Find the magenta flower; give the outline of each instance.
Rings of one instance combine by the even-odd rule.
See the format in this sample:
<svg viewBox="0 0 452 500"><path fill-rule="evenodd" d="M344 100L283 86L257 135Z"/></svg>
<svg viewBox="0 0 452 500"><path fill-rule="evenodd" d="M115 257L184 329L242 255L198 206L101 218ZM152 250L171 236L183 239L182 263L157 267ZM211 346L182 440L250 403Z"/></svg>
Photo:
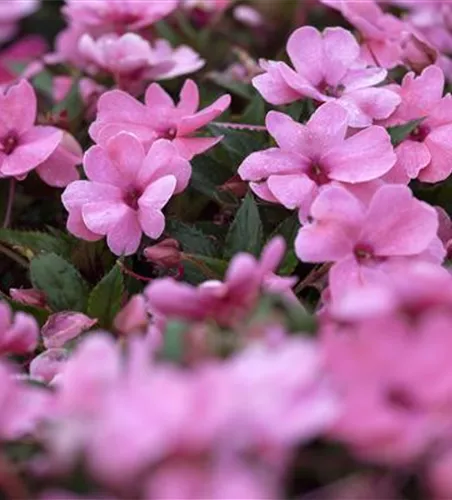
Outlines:
<svg viewBox="0 0 452 500"><path fill-rule="evenodd" d="M37 346L39 335L39 329L37 324L33 317L20 311L13 315L11 309L7 303L0 302L0 354L22 354L33 351Z"/></svg>
<svg viewBox="0 0 452 500"><path fill-rule="evenodd" d="M428 66L418 78L411 72L404 77L401 87L394 85L390 87L399 94L402 101L394 113L385 123L389 125L401 125L415 119L422 119L421 123L416 127L406 140L399 145L396 150L399 168L410 178L415 178L428 182L438 182L448 177L452 171L452 145L449 139L452 132L452 97L449 93L443 98L444 76L442 70L435 66Z"/></svg>
<svg viewBox="0 0 452 500"><path fill-rule="evenodd" d="M5 93L0 96L0 176L22 177L48 159L63 139L63 132L53 127L47 126L35 126L37 111L37 102L35 93L32 87L25 79L13 86Z"/></svg>
<svg viewBox="0 0 452 500"><path fill-rule="evenodd" d="M165 220L162 210L173 194L183 191L187 186L191 173L190 163L179 155L174 145L164 139L154 143L147 154L139 140L131 133L123 132L107 141L105 148L94 146L85 154L84 167L88 180L74 182L68 186L62 196L63 203L69 213L67 225L69 231L78 237L90 241L96 241L107 235L107 243L113 253L129 255L135 253L140 243L143 232L151 238L156 239L163 233Z"/></svg>
<svg viewBox="0 0 452 500"><path fill-rule="evenodd" d="M327 28L322 35L314 27L306 26L297 30L290 36L287 46L287 51L295 69L282 62L267 61L262 64L265 73L254 78L252 83L267 101L276 105L289 103L307 97L320 102L335 101L347 110L350 117L350 126L359 128L371 125L374 120L379 120L389 117L401 99L393 92L385 88L375 86L385 80L387 73L383 68L365 66L360 57L360 48L351 33L341 28Z"/></svg>
<svg viewBox="0 0 452 500"><path fill-rule="evenodd" d="M292 279L277 277L274 274L284 254L285 245L282 238L276 237L266 246L259 261L250 254L240 253L233 258L226 274L224 282L213 280L206 281L197 287L184 283L180 283L171 278L166 278L155 281L148 286L145 292L151 312L163 317L193 320L200 320L211 318L221 325L233 325L244 319L256 304L260 294L264 290L289 294L291 287L295 284Z"/></svg>
<svg viewBox="0 0 452 500"><path fill-rule="evenodd" d="M330 272L330 284L332 288L342 289L365 279L365 275L379 269L392 260L409 257L416 257L441 263L445 255L444 248L437 235L438 225L438 215L434 208L414 198L409 188L401 185L383 185L375 194L367 207L347 190L337 186L327 187L322 191L312 205L310 214L313 221L301 228L295 242L296 255L305 262L336 262Z"/></svg>
<svg viewBox="0 0 452 500"><path fill-rule="evenodd" d="M200 137L193 137L194 133L224 112L231 102L230 95L225 95L203 110L197 112L199 105L199 91L197 85L191 80L187 80L181 90L179 104L175 105L171 97L157 84L152 84L147 88L144 105L125 92L117 90L107 92L100 97L98 104L98 112L96 120L90 127L89 131L91 136L98 144L103 145L114 135L121 131L125 131L135 134L147 148L156 140L162 138L171 140L181 155L188 159L207 150L215 145L222 138Z"/></svg>
<svg viewBox="0 0 452 500"><path fill-rule="evenodd" d="M312 202L325 185L339 183L349 187L376 179L390 170L396 160L388 133L382 127L372 126L351 136L346 138L349 116L342 106L332 102L323 105L314 113L306 125L299 124L288 116L277 112L271 112L267 115L266 124L268 131L275 139L279 147L269 149L251 154L240 166L238 172L243 179L249 181L251 189L265 200L280 203L290 209L300 209L302 217L306 216Z"/></svg>

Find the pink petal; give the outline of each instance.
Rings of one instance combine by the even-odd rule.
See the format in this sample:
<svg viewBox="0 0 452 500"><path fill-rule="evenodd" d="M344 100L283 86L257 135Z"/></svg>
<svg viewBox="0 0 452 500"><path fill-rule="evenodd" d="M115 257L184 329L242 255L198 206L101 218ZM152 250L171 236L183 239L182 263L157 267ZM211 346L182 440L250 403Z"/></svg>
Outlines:
<svg viewBox="0 0 452 500"><path fill-rule="evenodd" d="M95 201L83 205L82 210L83 219L89 230L97 234L105 235L111 231L113 227L133 210L123 202L117 201Z"/></svg>
<svg viewBox="0 0 452 500"><path fill-rule="evenodd" d="M295 72L294 70L284 63L280 63L278 67L281 76L284 80L286 84L299 94L298 99L301 97L309 97L315 100L322 102L329 100L328 97L320 92L315 85L311 84L311 82L306 78L299 73Z"/></svg>
<svg viewBox="0 0 452 500"><path fill-rule="evenodd" d="M29 369L30 375L33 379L40 380L49 383L54 379L54 377L60 373L69 357L69 351L61 348L57 348L53 349L50 349L43 352L37 356L31 361Z"/></svg>
<svg viewBox="0 0 452 500"><path fill-rule="evenodd" d="M45 325L42 328L41 332L44 344L46 348L58 348L63 347L65 343L77 337L83 332L89 329L97 323L97 319L93 319L81 313L65 311L50 315Z"/></svg>
<svg viewBox="0 0 452 500"><path fill-rule="evenodd" d="M30 83L26 80L21 80L18 84L14 85L7 90L5 94L0 94L0 134L3 135L9 131L14 131L19 135L23 134L33 127L36 119L37 109L37 101L35 92Z"/></svg>
<svg viewBox="0 0 452 500"><path fill-rule="evenodd" d="M267 182L250 182L249 186L252 191L259 197L266 201L273 203L279 203L278 201L271 192L268 187Z"/></svg>
<svg viewBox="0 0 452 500"><path fill-rule="evenodd" d="M306 126L309 132L306 143L304 147L318 154L322 154L326 150L337 145L342 144L346 134L349 120L348 114L343 107L333 101L325 103L318 108L311 117Z"/></svg>
<svg viewBox="0 0 452 500"><path fill-rule="evenodd" d="M361 89L368 87L374 86L380 83L385 79L387 75L387 71L382 68L373 67L369 68L352 70L348 71L341 83L346 87L346 92Z"/></svg>
<svg viewBox="0 0 452 500"><path fill-rule="evenodd" d="M126 132L122 132L108 141L106 148L109 157L114 163L122 179L122 184L133 182L142 166L145 156L145 151L143 146L136 136ZM95 167L93 165L92 171Z"/></svg>
<svg viewBox="0 0 452 500"><path fill-rule="evenodd" d="M257 261L252 255L245 253L239 253L233 257L225 274L224 283L229 289L231 296L234 294L241 297L241 299L245 299L247 292L257 293L261 278Z"/></svg>
<svg viewBox="0 0 452 500"><path fill-rule="evenodd" d="M225 111L229 106L231 102L231 97L228 95L224 95L212 104L195 114L182 118L177 128L177 136L180 137L191 134L213 120Z"/></svg>
<svg viewBox="0 0 452 500"><path fill-rule="evenodd" d="M312 85L316 86L323 80L326 67L325 66L322 36L316 28L309 26L305 26L296 30L290 37L287 44L287 51L296 71L309 81Z"/></svg>
<svg viewBox="0 0 452 500"><path fill-rule="evenodd" d="M139 211L138 217L141 228L146 235L153 239L159 238L163 232L165 227L165 218L163 214L160 210L154 209L150 209L145 212L143 211Z"/></svg>
<svg viewBox="0 0 452 500"><path fill-rule="evenodd" d="M270 191L277 200L284 206L289 209L293 209L303 207L308 210L318 191L317 185L305 175L301 174L297 175L271 175L268 179L267 184Z"/></svg>
<svg viewBox="0 0 452 500"><path fill-rule="evenodd" d="M131 181L121 173L118 164L112 161L105 148L98 146L92 146L85 154L83 163L84 163L83 167L87 176L91 181L117 188L117 189L126 187ZM116 140L114 136L108 143L112 140Z"/></svg>
<svg viewBox="0 0 452 500"><path fill-rule="evenodd" d="M409 140L406 140L397 146L396 151L398 167L402 169L409 178L413 179L418 177L420 171L426 167L430 163L431 157L430 151L426 144Z"/></svg>
<svg viewBox="0 0 452 500"><path fill-rule="evenodd" d="M146 106L150 108L157 107L170 108L174 108L174 101L169 95L160 85L156 83L152 83L147 89L145 95L145 102Z"/></svg>
<svg viewBox="0 0 452 500"><path fill-rule="evenodd" d="M362 239L374 248L375 254L380 256L415 255L425 250L436 235L438 227L438 216L433 207L414 198L409 188L401 185L386 185L379 189L370 204L365 223L363 227Z"/></svg>
<svg viewBox="0 0 452 500"><path fill-rule="evenodd" d="M39 336L39 331L37 323L33 317L18 311L14 316L14 320L8 329L4 330L0 336L0 351L17 354L22 354L33 351L37 347Z"/></svg>
<svg viewBox="0 0 452 500"><path fill-rule="evenodd" d="M359 132L345 140L342 145L336 147L328 151L326 155L322 157L322 165L328 168L330 178L340 181L354 183L372 180L381 176L390 170L396 162L396 156L392 148L390 137L384 128L376 126L372 126Z"/></svg>
<svg viewBox="0 0 452 500"><path fill-rule="evenodd" d="M180 93L180 100L177 106L178 109L185 114L193 114L198 110L200 100L198 87L194 81L190 79L187 79Z"/></svg>
<svg viewBox="0 0 452 500"><path fill-rule="evenodd" d="M424 143L431 155L431 161L425 168L420 171L418 179L427 182L438 182L448 178L452 171L452 146L451 142L452 124L446 125L434 130L427 136Z"/></svg>
<svg viewBox="0 0 452 500"><path fill-rule="evenodd" d="M266 117L266 126L268 131L275 140L280 148L289 151L300 151L302 148L310 139L307 132L306 127L298 123L289 116L283 113L274 111L270 111Z"/></svg>
<svg viewBox="0 0 452 500"><path fill-rule="evenodd" d="M138 201L139 211L144 213L148 210L160 210L165 206L173 194L177 184L176 178L172 175L168 175L158 179L148 186Z"/></svg>
<svg viewBox="0 0 452 500"><path fill-rule="evenodd" d="M296 174L306 169L310 165L310 160L302 156L288 152L283 151L277 148L271 148L266 150L253 153L245 159L238 169L238 173L243 180L248 180L257 181L265 179L274 174Z"/></svg>
<svg viewBox="0 0 452 500"><path fill-rule="evenodd" d="M281 236L276 236L269 241L264 248L261 253L259 264L260 269L263 274L276 272L281 261L283 259L286 248L286 244L284 238Z"/></svg>
<svg viewBox="0 0 452 500"><path fill-rule="evenodd" d="M139 171L137 180L142 187L146 188L149 184L154 182L158 179L167 176L175 176L176 182L175 193L182 192L188 185L191 174L191 167L189 162L179 154L177 148L171 141L165 140L157 140L151 147Z"/></svg>
<svg viewBox="0 0 452 500"><path fill-rule="evenodd" d="M363 204L352 194L345 188L338 186L327 186L321 190L319 195L311 207L311 214L314 219L319 221L328 220L333 220L349 228L346 230L350 233L354 232L354 228L359 228L362 223L365 214Z"/></svg>
<svg viewBox="0 0 452 500"><path fill-rule="evenodd" d="M111 185L87 181L75 181L66 188L62 195L62 201L65 208L69 211L76 207L79 207L87 203L101 201L120 201L122 198L122 194L121 190Z"/></svg>
<svg viewBox="0 0 452 500"><path fill-rule="evenodd" d="M324 36L323 49L324 53L323 58L319 59L319 63L324 69L326 82L330 85L335 86L339 84L349 68L356 60L359 56L360 51L359 46L356 40L350 32L340 27L328 28L324 31Z"/></svg>
<svg viewBox="0 0 452 500"><path fill-rule="evenodd" d="M266 101L274 105L279 105L291 103L300 99L300 94L286 83L285 79L281 76L280 67L285 63L279 62L268 62L266 65L267 70L264 74L254 77L252 81L253 85L263 97Z"/></svg>
<svg viewBox="0 0 452 500"><path fill-rule="evenodd" d="M107 235L107 243L112 252L116 255L133 255L137 250L141 240L142 232L136 211L130 210L125 213L125 214L110 230Z"/></svg>
<svg viewBox="0 0 452 500"><path fill-rule="evenodd" d="M32 170L47 159L55 150L63 137L63 132L53 127L37 126L27 131L20 137L19 144L10 155L5 155L0 166L0 172L6 176L18 176L26 173Z"/></svg>
<svg viewBox="0 0 452 500"><path fill-rule="evenodd" d="M219 136L217 137L185 137L177 138L172 141L176 147L180 155L187 159L187 160L191 160L193 157L203 153L210 149L223 140L223 136Z"/></svg>
<svg viewBox="0 0 452 500"><path fill-rule="evenodd" d="M68 216L67 223L67 230L72 234L77 237L86 241L97 241L103 238L103 235L99 235L89 230L83 220L81 207L72 208Z"/></svg>

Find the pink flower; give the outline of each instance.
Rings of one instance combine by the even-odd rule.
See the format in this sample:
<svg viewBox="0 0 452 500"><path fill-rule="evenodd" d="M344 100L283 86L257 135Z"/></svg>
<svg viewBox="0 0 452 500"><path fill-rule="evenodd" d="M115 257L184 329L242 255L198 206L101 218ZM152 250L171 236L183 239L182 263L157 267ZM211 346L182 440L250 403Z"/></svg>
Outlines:
<svg viewBox="0 0 452 500"><path fill-rule="evenodd" d="M37 324L33 317L27 314L20 312L13 314L10 307L7 303L1 302L0 305L0 354L22 354L33 351L37 347L39 335L39 329Z"/></svg>
<svg viewBox="0 0 452 500"><path fill-rule="evenodd" d="M163 233L165 220L162 210L173 194L183 191L187 186L191 173L190 163L179 155L171 142L164 140L156 141L146 154L141 142L132 133L122 132L106 142L105 149L99 146L94 146L85 154L84 167L88 180L74 182L67 187L62 197L63 204L69 212L67 226L69 231L78 237L90 241L96 241L107 235L107 244L116 255L132 255L138 248L143 232L151 238L156 239Z"/></svg>
<svg viewBox="0 0 452 500"><path fill-rule="evenodd" d="M70 22L83 28L91 32L104 33L115 32L121 34L127 31L136 31L148 27L169 14L177 8L178 4L178 0L154 0L151 2L143 2L135 0L67 0L63 12Z"/></svg>
<svg viewBox="0 0 452 500"><path fill-rule="evenodd" d="M405 257L416 257L440 263L445 255L444 247L437 236L438 224L438 217L434 208L414 198L409 188L401 185L383 185L375 194L367 207L348 191L341 187L327 187L319 195L312 205L310 214L313 221L301 228L295 243L296 252L299 258L306 262L336 262L330 272L330 287L340 290L365 280L367 275L377 272L390 262Z"/></svg>
<svg viewBox="0 0 452 500"><path fill-rule="evenodd" d="M194 133L221 114L229 106L231 99L229 95L225 95L206 108L197 112L199 105L199 93L198 88L192 80L187 80L181 90L179 102L176 106L170 96L157 84L151 84L148 88L145 95L145 104L141 103L128 94L118 90L107 92L100 97L98 104L98 114L96 120L90 127L89 131L91 136L98 144L103 145L114 135L121 131L125 131L135 134L143 143L146 149L156 140L162 138L171 140L181 155L188 159L207 150L216 144L221 138L193 137Z"/></svg>
<svg viewBox="0 0 452 500"><path fill-rule="evenodd" d="M287 51L296 70L281 62L268 61L262 64L265 73L254 78L252 83L267 101L276 105L289 103L307 97L320 102L335 101L348 111L350 118L349 124L353 127L366 127L372 124L373 120L379 120L389 117L401 99L389 89L374 86L386 80L387 71L377 67L367 67L360 59L360 48L353 36L347 31L341 28L327 28L322 35L314 27L306 26L297 30L290 36L287 46Z"/></svg>
<svg viewBox="0 0 452 500"><path fill-rule="evenodd" d="M51 348L41 353L32 360L29 367L30 377L36 380L43 381L47 383L52 383L57 376L63 369L69 357L69 351L62 348Z"/></svg>
<svg viewBox="0 0 452 500"><path fill-rule="evenodd" d="M151 312L163 317L193 320L202 320L211 318L221 325L233 325L243 320L256 304L262 290L275 289L278 285L271 278L283 256L285 247L283 239L279 237L272 240L263 251L260 261L249 254L239 253L232 259L225 277L224 282L212 280L203 283L197 287L184 283L180 283L171 278L165 278L155 281L148 286L145 292ZM284 282L286 292L294 284L292 281Z"/></svg>
<svg viewBox="0 0 452 500"><path fill-rule="evenodd" d="M20 19L31 14L39 8L40 4L40 0L23 0L17 1L11 2L0 2L0 42L4 42L13 37L18 29L18 23Z"/></svg>
<svg viewBox="0 0 452 500"><path fill-rule="evenodd" d="M243 162L238 171L242 179L249 181L251 189L265 200L280 203L290 209L300 209L302 216L306 216L312 202L324 186L333 183L340 183L349 186L377 179L390 170L396 160L388 133L382 127L372 126L351 136L346 138L349 116L345 109L332 101L323 105L314 113L306 125L299 124L287 115L272 111L267 115L266 124L268 131L275 139L278 147L253 153Z"/></svg>
<svg viewBox="0 0 452 500"><path fill-rule="evenodd" d="M88 330L97 323L97 319L90 318L84 314L70 311L65 311L53 314L52 314L42 328L41 332L43 339L44 345L47 349L63 347L67 342L73 340L86 330Z"/></svg>
<svg viewBox="0 0 452 500"><path fill-rule="evenodd" d="M89 78L82 78L79 83L79 89L80 95L86 108L86 117L91 120L94 119L96 113L97 99L106 91L106 87L97 83L93 80ZM55 101L60 103L67 96L71 89L73 84L73 80L71 77L63 76L56 76L53 80L52 94Z"/></svg>
<svg viewBox="0 0 452 500"><path fill-rule="evenodd" d="M121 310L116 316L114 320L114 326L117 331L123 335L131 335L146 330L149 325L150 321L147 311L146 301L143 295L134 295Z"/></svg>
<svg viewBox="0 0 452 500"><path fill-rule="evenodd" d="M53 127L45 126L35 126L37 111L37 102L35 93L32 87L25 79L19 83L11 87L7 92L0 95L0 175L5 176L22 177L48 159L63 139L63 132Z"/></svg>
<svg viewBox="0 0 452 500"><path fill-rule="evenodd" d="M402 102L385 123L390 126L403 124L416 119L423 119L420 123L405 141L396 148L399 168L405 171L408 178L415 178L428 182L438 182L448 177L452 171L452 146L448 138L452 132L452 97L449 93L443 98L444 76L442 70L435 66L428 66L418 78L411 72L404 77L401 87L394 85L390 87L401 96Z"/></svg>

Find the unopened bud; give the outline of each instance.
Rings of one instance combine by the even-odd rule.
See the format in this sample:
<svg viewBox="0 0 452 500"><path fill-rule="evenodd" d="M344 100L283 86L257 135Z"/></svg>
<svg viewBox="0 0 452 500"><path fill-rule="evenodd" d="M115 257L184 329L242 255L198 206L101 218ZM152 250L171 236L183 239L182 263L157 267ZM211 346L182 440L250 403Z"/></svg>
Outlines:
<svg viewBox="0 0 452 500"><path fill-rule="evenodd" d="M181 256L180 247L178 241L174 239L168 238L157 244L147 248L142 252L147 260L163 267L168 268L177 267L181 261Z"/></svg>
<svg viewBox="0 0 452 500"><path fill-rule="evenodd" d="M240 198L244 197L246 195L248 188L248 184L241 179L239 175L234 175L219 188L220 191L229 192Z"/></svg>
<svg viewBox="0 0 452 500"><path fill-rule="evenodd" d="M45 308L47 304L46 297L44 293L38 290L32 288L28 289L20 289L10 288L10 294L11 298L15 301L27 305L36 307Z"/></svg>

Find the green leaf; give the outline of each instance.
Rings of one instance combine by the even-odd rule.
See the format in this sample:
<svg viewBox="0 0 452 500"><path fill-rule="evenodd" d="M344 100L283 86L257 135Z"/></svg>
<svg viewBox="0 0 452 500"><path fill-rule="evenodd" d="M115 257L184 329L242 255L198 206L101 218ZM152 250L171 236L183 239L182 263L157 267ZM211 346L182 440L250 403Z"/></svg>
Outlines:
<svg viewBox="0 0 452 500"><path fill-rule="evenodd" d="M192 160L192 174L190 183L192 188L211 199L220 203L231 203L231 196L226 193L219 191L218 187L225 183L234 173L226 167L207 155L200 155Z"/></svg>
<svg viewBox="0 0 452 500"><path fill-rule="evenodd" d="M97 318L99 326L106 329L110 328L116 315L120 311L124 288L124 282L122 273L117 263L100 281L91 292L88 301L88 308L87 312L90 317Z"/></svg>
<svg viewBox="0 0 452 500"><path fill-rule="evenodd" d="M215 136L223 136L222 140L220 144L228 153L235 172L244 159L252 153L260 150L264 148L267 142L267 136L266 132L246 130L237 130L218 125L209 125L208 130Z"/></svg>
<svg viewBox="0 0 452 500"><path fill-rule="evenodd" d="M206 256L215 256L217 253L217 249L214 240L200 230L194 227L176 220L168 220L166 228L166 233L180 242L183 251L192 254L198 254Z"/></svg>
<svg viewBox="0 0 452 500"><path fill-rule="evenodd" d="M74 78L72 85L68 93L62 101L58 103L54 107L52 111L55 115L63 111L67 111L67 113L69 120L72 120L78 116L82 112L84 108L79 89L79 84L80 78Z"/></svg>
<svg viewBox="0 0 452 500"><path fill-rule="evenodd" d="M387 130L391 138L391 141L394 147L398 145L409 136L424 119L423 117L419 119L413 120L399 126L389 127Z"/></svg>
<svg viewBox="0 0 452 500"><path fill-rule="evenodd" d="M226 261L221 259L192 254L184 254L183 258L184 262L192 264L196 269L197 271L201 273L203 277L203 281L207 279L216 279L220 280L223 278L229 263Z"/></svg>
<svg viewBox="0 0 452 500"><path fill-rule="evenodd" d="M291 275L299 263L299 261L294 251L294 243L300 227L300 224L298 220L297 214L293 214L278 225L269 238L269 240L278 235L283 236L287 245L286 253L279 270L279 274L284 275Z"/></svg>
<svg viewBox="0 0 452 500"><path fill-rule="evenodd" d="M263 238L263 228L258 209L252 195L248 194L240 207L226 237L226 245L225 256L230 259L236 252L244 251L258 256L262 248Z"/></svg>
<svg viewBox="0 0 452 500"><path fill-rule="evenodd" d="M0 241L4 242L14 247L19 247L25 255L31 251L33 254L44 253L53 253L65 257L69 257L71 250L71 246L68 240L64 238L60 238L54 235L48 233L36 231L22 231L2 228L0 231Z"/></svg>
<svg viewBox="0 0 452 500"><path fill-rule="evenodd" d="M33 286L46 294L49 304L54 311L62 311L67 310L74 311L85 312L88 294L88 286L79 273L72 265L59 256L53 253L49 253L41 256L36 257L31 261L30 268L30 275Z"/></svg>
<svg viewBox="0 0 452 500"><path fill-rule="evenodd" d="M187 330L187 326L184 322L176 321L171 321L167 324L163 338L163 345L158 356L165 360L180 363L183 359L185 350L184 345L184 337Z"/></svg>
<svg viewBox="0 0 452 500"><path fill-rule="evenodd" d="M266 112L265 103L260 94L256 93L256 94L246 109L241 118L241 123L257 125L263 125L264 123Z"/></svg>
<svg viewBox="0 0 452 500"><path fill-rule="evenodd" d="M208 76L209 79L217 85L230 92L240 97L247 99L252 99L254 93L254 89L251 85L238 82L232 80L219 73L210 73Z"/></svg>
<svg viewBox="0 0 452 500"><path fill-rule="evenodd" d="M164 21L160 21L154 25L159 36L160 37L165 39L169 41L172 46L180 45L181 41L180 37L173 29L169 24Z"/></svg>

